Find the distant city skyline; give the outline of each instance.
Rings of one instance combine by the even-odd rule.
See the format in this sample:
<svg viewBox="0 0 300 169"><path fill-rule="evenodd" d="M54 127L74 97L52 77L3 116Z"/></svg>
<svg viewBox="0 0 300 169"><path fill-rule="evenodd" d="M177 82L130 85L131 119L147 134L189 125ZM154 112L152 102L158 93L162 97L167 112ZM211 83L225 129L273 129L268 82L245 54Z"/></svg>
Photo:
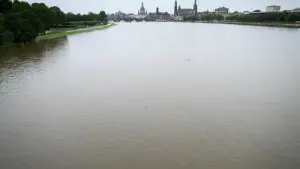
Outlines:
<svg viewBox="0 0 300 169"><path fill-rule="evenodd" d="M74 0L24 0L31 3L36 2L43 2L51 6L57 6L61 8L65 12L81 13L94 12L99 12L100 10L104 10L109 13L113 13L117 11L121 11L127 13L137 13L141 6L142 1L145 7L148 12L154 12L156 9L156 7L159 7L160 11L167 11L170 13L174 13L174 4L175 0L163 0L165 1L157 0L128 0L124 1L116 0L86 0L82 1ZM257 0L253 1L229 0L224 1L220 0L197 0L199 12L208 10L212 11L216 8L224 6L229 8L230 12L237 11L252 11L258 9L264 11L268 5L280 5L282 10L294 9L295 8L300 7L300 0ZM192 8L195 0L178 0L178 4L185 8Z"/></svg>

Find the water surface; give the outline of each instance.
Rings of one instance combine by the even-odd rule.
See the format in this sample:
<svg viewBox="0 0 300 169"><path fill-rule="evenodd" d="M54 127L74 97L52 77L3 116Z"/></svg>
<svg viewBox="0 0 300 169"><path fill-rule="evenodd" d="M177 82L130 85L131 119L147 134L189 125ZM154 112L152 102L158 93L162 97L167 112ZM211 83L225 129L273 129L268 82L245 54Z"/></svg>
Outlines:
<svg viewBox="0 0 300 169"><path fill-rule="evenodd" d="M101 168L120 169L170 169L193 168L222 169L251 169L255 168L268 169L293 169L300 168L300 68L299 47L300 31L296 29L289 29L245 26L183 23L124 23L106 30L79 34L31 45L21 48L1 49L0 57L0 169L21 169L25 168L36 169L97 169Z"/></svg>

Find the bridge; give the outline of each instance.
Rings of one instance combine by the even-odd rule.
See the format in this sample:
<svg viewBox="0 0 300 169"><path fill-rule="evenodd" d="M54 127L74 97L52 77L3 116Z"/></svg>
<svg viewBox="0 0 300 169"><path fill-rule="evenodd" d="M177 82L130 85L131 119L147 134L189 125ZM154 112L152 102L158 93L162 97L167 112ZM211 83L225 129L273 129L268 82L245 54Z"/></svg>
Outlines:
<svg viewBox="0 0 300 169"><path fill-rule="evenodd" d="M115 18L117 19L113 19L109 21L120 22L120 21L131 22L137 22L148 21L146 22L151 21L155 21L155 19L145 18L133 18L135 19L129 18Z"/></svg>

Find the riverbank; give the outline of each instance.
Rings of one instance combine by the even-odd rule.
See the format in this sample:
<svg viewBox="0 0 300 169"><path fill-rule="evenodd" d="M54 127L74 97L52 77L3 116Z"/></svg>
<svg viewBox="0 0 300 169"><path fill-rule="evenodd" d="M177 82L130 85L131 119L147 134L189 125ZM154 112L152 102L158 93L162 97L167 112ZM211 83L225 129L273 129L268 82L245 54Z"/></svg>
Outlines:
<svg viewBox="0 0 300 169"><path fill-rule="evenodd" d="M277 23L266 23L250 22L238 22L222 21L217 22L209 21L195 21L198 23L203 23L220 24L226 24L239 25L256 26L274 27L285 28L300 28L300 24L293 24Z"/></svg>
<svg viewBox="0 0 300 169"><path fill-rule="evenodd" d="M62 29L59 31L54 32L56 33L45 34L47 35L42 35L38 36L35 40L36 42L44 40L53 39L66 36L68 35L75 34L79 33L92 31L97 30L107 29L111 27L117 25L115 24L110 24L106 25L100 25L86 28L74 29L66 28L68 29ZM30 43L23 43L19 44L11 43L10 44L6 44L2 46L0 46L0 48L3 48L17 46L22 46Z"/></svg>
<svg viewBox="0 0 300 169"><path fill-rule="evenodd" d="M85 32L87 32L95 30L100 30L109 28L113 26L115 26L115 24L107 24L109 25L104 25L96 26L80 29L74 29L70 30L70 29L63 30L60 32L55 33L51 34L42 35L37 37L36 40L38 41L52 39L62 37L69 35L74 34Z"/></svg>

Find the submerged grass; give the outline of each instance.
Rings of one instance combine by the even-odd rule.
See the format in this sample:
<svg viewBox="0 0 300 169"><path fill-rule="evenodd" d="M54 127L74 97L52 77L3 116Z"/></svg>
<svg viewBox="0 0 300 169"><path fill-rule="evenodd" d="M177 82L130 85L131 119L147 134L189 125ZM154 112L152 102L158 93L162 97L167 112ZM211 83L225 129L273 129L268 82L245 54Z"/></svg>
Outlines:
<svg viewBox="0 0 300 169"><path fill-rule="evenodd" d="M76 29L70 30L70 29L57 33L50 34L38 36L36 40L38 41L42 40L55 39L53 38L63 37L68 35L75 34L83 32L89 32L89 31L105 29L109 28L113 26L115 26L115 24L107 24L109 25L104 25L91 27L82 29Z"/></svg>

